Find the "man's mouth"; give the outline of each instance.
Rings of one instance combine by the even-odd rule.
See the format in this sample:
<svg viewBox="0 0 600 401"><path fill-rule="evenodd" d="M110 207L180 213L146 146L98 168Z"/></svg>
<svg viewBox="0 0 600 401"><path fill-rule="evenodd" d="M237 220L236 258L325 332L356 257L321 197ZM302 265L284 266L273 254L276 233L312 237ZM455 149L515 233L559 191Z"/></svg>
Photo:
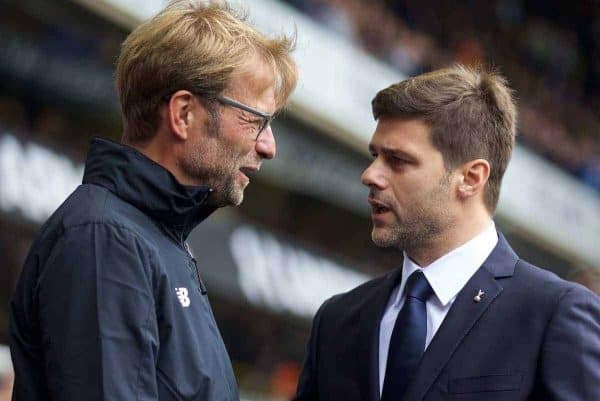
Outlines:
<svg viewBox="0 0 600 401"><path fill-rule="evenodd" d="M373 214L382 214L391 211L391 208L384 203L375 199L370 197L368 200L369 204L371 205Z"/></svg>
<svg viewBox="0 0 600 401"><path fill-rule="evenodd" d="M242 167L238 170L249 180L260 168L260 166L255 167L253 166L249 166L245 167Z"/></svg>

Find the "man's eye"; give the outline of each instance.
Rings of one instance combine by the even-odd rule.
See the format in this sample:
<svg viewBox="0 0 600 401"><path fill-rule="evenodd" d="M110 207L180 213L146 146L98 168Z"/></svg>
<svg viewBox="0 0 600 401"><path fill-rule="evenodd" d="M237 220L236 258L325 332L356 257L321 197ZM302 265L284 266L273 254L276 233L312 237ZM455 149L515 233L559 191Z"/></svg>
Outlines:
<svg viewBox="0 0 600 401"><path fill-rule="evenodd" d="M261 126L262 122L260 119L246 119L246 122L251 125L252 125L256 128L259 128Z"/></svg>
<svg viewBox="0 0 600 401"><path fill-rule="evenodd" d="M397 157L392 157L392 159L395 163L404 164L408 163L409 162L405 159Z"/></svg>
<svg viewBox="0 0 600 401"><path fill-rule="evenodd" d="M394 168L402 168L402 169L409 165L411 163L407 160L402 158L392 157L390 163Z"/></svg>

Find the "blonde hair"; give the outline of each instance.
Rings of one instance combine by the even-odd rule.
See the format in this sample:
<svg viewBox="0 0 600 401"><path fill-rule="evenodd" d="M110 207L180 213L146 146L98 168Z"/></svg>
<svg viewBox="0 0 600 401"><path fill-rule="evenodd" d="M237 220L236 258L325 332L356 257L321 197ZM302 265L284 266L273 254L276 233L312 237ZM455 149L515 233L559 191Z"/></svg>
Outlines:
<svg viewBox="0 0 600 401"><path fill-rule="evenodd" d="M480 67L469 68L462 65L456 65L449 68L441 69L405 80L380 91L372 101L373 117L420 118L429 125L433 145L442 153L447 169L455 168L462 164L481 157L490 163L491 169L485 192L485 203L488 210L493 213L497 207L502 179L514 147L516 131L517 112L511 89L508 87L506 79L496 72L489 72Z"/></svg>
<svg viewBox="0 0 600 401"><path fill-rule="evenodd" d="M278 109L284 106L296 85L297 77L296 66L290 55L295 46L295 34L289 37L269 38L247 23L245 16L238 13L223 1L174 1L156 16L137 27L123 42L116 69L116 86L121 105L125 134L130 141L147 139L153 136L158 127L159 119L158 110L165 97L178 90L185 89L199 96L204 103L214 100L227 88L233 74L241 70L255 54L260 57L273 69L276 105Z"/></svg>

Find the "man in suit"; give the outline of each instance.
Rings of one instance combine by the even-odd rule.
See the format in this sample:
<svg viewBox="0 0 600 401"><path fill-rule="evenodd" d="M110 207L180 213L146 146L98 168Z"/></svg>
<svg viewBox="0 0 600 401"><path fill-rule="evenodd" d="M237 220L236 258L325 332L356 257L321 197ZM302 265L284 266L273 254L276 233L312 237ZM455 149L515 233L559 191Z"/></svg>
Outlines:
<svg viewBox="0 0 600 401"><path fill-rule="evenodd" d="M404 251L402 266L349 292L335 296L324 303L315 317L295 401L440 401L444 400L479 401L600 401L600 299L583 287L563 280L520 259L494 225L492 218L498 201L502 177L513 150L516 127L516 108L506 81L498 74L459 65L402 81L379 92L371 103L378 124L369 147L374 159L361 178L370 191L368 200L372 207L372 239L378 246L395 247Z"/></svg>

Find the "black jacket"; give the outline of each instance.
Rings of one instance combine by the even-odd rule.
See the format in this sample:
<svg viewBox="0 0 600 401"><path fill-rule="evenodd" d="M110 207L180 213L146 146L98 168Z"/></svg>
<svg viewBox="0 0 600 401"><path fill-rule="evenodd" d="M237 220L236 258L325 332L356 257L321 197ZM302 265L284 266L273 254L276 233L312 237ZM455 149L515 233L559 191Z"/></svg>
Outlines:
<svg viewBox="0 0 600 401"><path fill-rule="evenodd" d="M81 401L108 400L159 400L230 401L239 399L237 387L229 358L216 324L194 260L185 241L191 230L215 209L204 206L211 189L206 187L187 187L180 185L168 171L133 149L107 140L94 139L87 159L83 182L42 227L29 253L11 303L10 343L15 372L14 401L58 400Z"/></svg>

